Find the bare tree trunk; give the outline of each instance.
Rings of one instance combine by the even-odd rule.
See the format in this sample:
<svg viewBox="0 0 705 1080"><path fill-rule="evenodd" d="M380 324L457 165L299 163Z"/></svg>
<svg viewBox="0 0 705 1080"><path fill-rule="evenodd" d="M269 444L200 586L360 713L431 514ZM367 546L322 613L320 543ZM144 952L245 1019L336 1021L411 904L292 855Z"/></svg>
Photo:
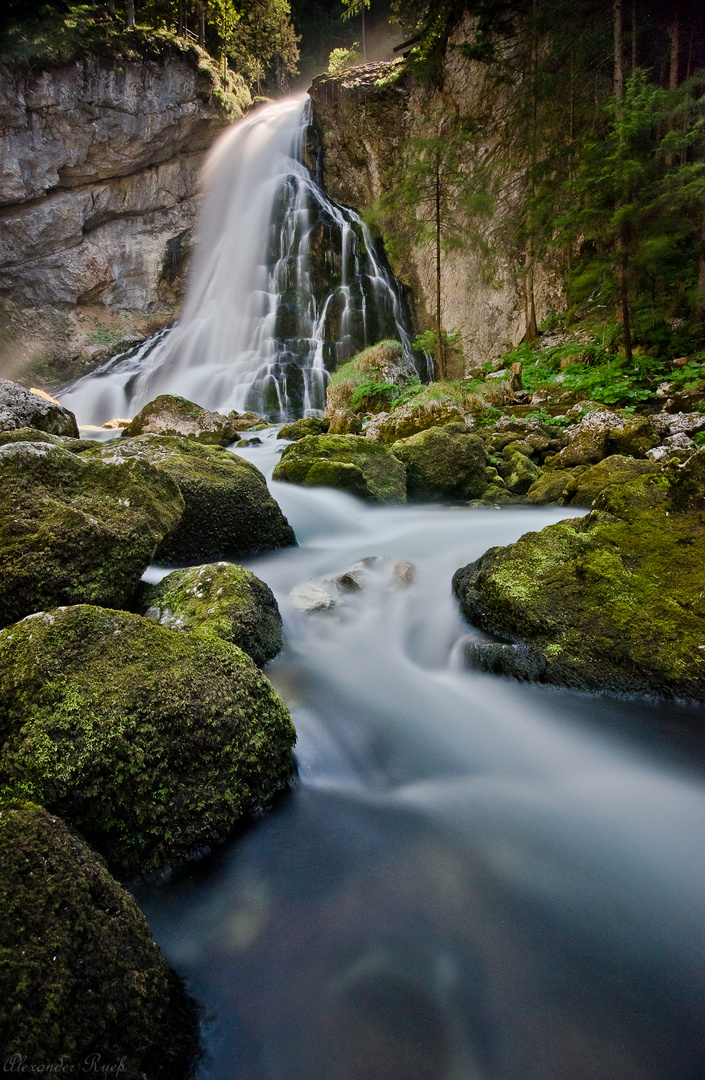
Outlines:
<svg viewBox="0 0 705 1080"><path fill-rule="evenodd" d="M527 237L525 260L525 342L535 342L538 336L538 332L535 305L534 286L533 247L531 237Z"/></svg>
<svg viewBox="0 0 705 1080"><path fill-rule="evenodd" d="M135 23L135 19L134 0L127 0L127 29L134 29Z"/></svg>
<svg viewBox="0 0 705 1080"><path fill-rule="evenodd" d="M670 47L669 82L669 88L672 92L678 88L679 61L679 44L680 38L678 14L679 13L675 12L671 26L669 27Z"/></svg>
<svg viewBox="0 0 705 1080"><path fill-rule="evenodd" d="M366 61L367 57L366 48L366 36L365 13L365 8L364 2L361 11L361 26L362 48L363 59Z"/></svg>
<svg viewBox="0 0 705 1080"><path fill-rule="evenodd" d="M619 274L620 298L625 354L628 363L632 363L631 331L630 322L630 311L628 289L629 283L628 248L628 239L623 235L620 240L621 253Z"/></svg>
<svg viewBox="0 0 705 1080"><path fill-rule="evenodd" d="M527 207L527 234L525 256L525 341L534 342L538 336L534 290L534 249L532 232L533 220L533 209L531 201ZM529 199L535 198L536 139L537 127L537 104L536 79L538 60L538 46L535 20L538 0L532 0L531 48L530 53L531 103L530 158Z"/></svg>
<svg viewBox="0 0 705 1080"><path fill-rule="evenodd" d="M613 13L614 19L613 23L614 39L614 95L618 102L622 101L624 88L623 57L622 10L622 0L613 0Z"/></svg>
<svg viewBox="0 0 705 1080"><path fill-rule="evenodd" d="M205 49L205 6L203 2L199 3L199 46Z"/></svg>
<svg viewBox="0 0 705 1080"><path fill-rule="evenodd" d="M440 148L436 152L435 218L436 232L436 379L441 380L445 378L444 350L443 346L441 304L441 187L440 164Z"/></svg>
<svg viewBox="0 0 705 1080"><path fill-rule="evenodd" d="M637 67L637 30L636 7L636 0L632 0L631 15L631 69L633 74Z"/></svg>
<svg viewBox="0 0 705 1080"><path fill-rule="evenodd" d="M177 35L183 38L185 31L185 0L178 0L178 14Z"/></svg>
<svg viewBox="0 0 705 1080"><path fill-rule="evenodd" d="M114 18L115 13L115 9L114 0L108 0L108 10L110 18Z"/></svg>

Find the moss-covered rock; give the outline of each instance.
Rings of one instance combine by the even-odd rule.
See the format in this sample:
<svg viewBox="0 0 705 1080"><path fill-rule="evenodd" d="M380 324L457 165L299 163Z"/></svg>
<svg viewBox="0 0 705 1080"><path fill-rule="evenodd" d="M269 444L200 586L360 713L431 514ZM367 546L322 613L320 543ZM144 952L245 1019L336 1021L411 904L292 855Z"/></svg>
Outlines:
<svg viewBox="0 0 705 1080"><path fill-rule="evenodd" d="M658 445L661 440L657 430L647 418L641 417L625 418L623 424L610 430L608 434L607 445L607 451L609 455L616 455L631 456L637 458L644 458L648 450Z"/></svg>
<svg viewBox="0 0 705 1080"><path fill-rule="evenodd" d="M108 462L140 460L145 461L166 475L177 485L185 504L183 515L178 524L160 544L155 557L163 563L198 562L225 557L236 558L296 543L294 533L270 493L262 473L250 462L217 446L202 445L187 439L166 436L144 435L103 446L96 444L86 453Z"/></svg>
<svg viewBox="0 0 705 1080"><path fill-rule="evenodd" d="M578 466L572 469L562 469L546 470L534 481L526 494L526 502L537 505L549 503L563 503L568 497L565 486L586 470L587 466Z"/></svg>
<svg viewBox="0 0 705 1080"><path fill-rule="evenodd" d="M612 484L598 495L593 512L583 518L563 521L536 533L528 533L510 547L489 549L480 559L455 573L453 586L466 619L512 644L473 646L473 662L490 670L590 689L608 689L682 696L705 700L705 459L703 450L684 465L642 475L628 483Z"/></svg>
<svg viewBox="0 0 705 1080"><path fill-rule="evenodd" d="M0 446L23 442L42 442L58 446L75 453L81 453L88 445L86 441L79 438L57 435L34 428L23 428L10 431L0 431Z"/></svg>
<svg viewBox="0 0 705 1080"><path fill-rule="evenodd" d="M327 435L323 436L308 436L286 447L273 473L273 479L306 486L323 486L337 488L368 501L390 505L399 505L406 502L406 468L386 447L358 436Z"/></svg>
<svg viewBox="0 0 705 1080"><path fill-rule="evenodd" d="M541 469L532 461L530 457L518 450L511 451L510 448L517 444L510 444L503 453L503 459L499 470L507 489L514 495L523 495L527 493L533 484L541 476Z"/></svg>
<svg viewBox="0 0 705 1080"><path fill-rule="evenodd" d="M486 474L487 456L484 444L478 436L469 433L460 425L453 424L443 427L434 427L392 444L391 451L406 466L407 484L407 499L417 501L436 501L445 499L468 500L481 497L488 483Z"/></svg>
<svg viewBox="0 0 705 1080"><path fill-rule="evenodd" d="M4 379L0 379L0 430L7 431L24 428L34 428L58 435L72 436L78 438L79 434L74 414L60 405L57 401L35 391L28 390L20 385Z"/></svg>
<svg viewBox="0 0 705 1080"><path fill-rule="evenodd" d="M401 439L405 439L427 429L451 423L465 423L465 418L456 404L441 400L442 401L429 401L420 408L410 404L400 406L390 413L382 412L373 417L365 431L365 436L370 440L390 445Z"/></svg>
<svg viewBox="0 0 705 1080"><path fill-rule="evenodd" d="M27 1071L58 1063L62 1057L77 1070L93 1054L106 1075L120 1075L126 1080L176 1080L187 1075L198 1044L198 1018L195 1004L187 996L179 979L166 965L133 898L109 874L103 861L58 818L32 803L0 797L0 893L3 916L0 922L0 1042L6 1064L17 1055Z"/></svg>
<svg viewBox="0 0 705 1080"><path fill-rule="evenodd" d="M207 410L201 406L177 395L163 394L147 404L122 431L123 437L130 437L146 434L152 434L185 437L204 444L226 446L238 438L238 430L232 422L239 415L226 416Z"/></svg>
<svg viewBox="0 0 705 1080"><path fill-rule="evenodd" d="M92 603L120 607L128 606L143 574L163 537L176 527L184 511L184 502L175 481L146 461L135 458L109 462L79 456L52 442L23 440L0 445L0 625L7 625L34 611L61 604Z"/></svg>
<svg viewBox="0 0 705 1080"><path fill-rule="evenodd" d="M566 484L566 502L573 506L591 507L599 494L611 485L626 483L640 476L660 471L658 466L650 461L617 455L610 455L599 463L580 471L578 475L572 477Z"/></svg>
<svg viewBox="0 0 705 1080"><path fill-rule="evenodd" d="M418 374L411 358L406 355L402 346L398 341L388 340L367 348L338 369L333 375L327 389L327 417L333 410L350 409L361 412L374 411L387 407L398 393L397 388L406 387L410 382L418 380Z"/></svg>
<svg viewBox="0 0 705 1080"><path fill-rule="evenodd" d="M277 434L279 438L295 441L308 435L319 435L324 434L328 431L329 421L320 417L308 417L299 419L282 427Z"/></svg>
<svg viewBox="0 0 705 1080"><path fill-rule="evenodd" d="M275 657L282 649L282 623L277 602L269 587L252 573L227 561L172 572L156 586L147 586L142 594L143 614L170 629L192 632L230 642L240 647L260 666Z"/></svg>
<svg viewBox="0 0 705 1080"><path fill-rule="evenodd" d="M102 853L116 872L126 875L156 871L225 838L244 813L268 800L288 779L295 733L285 706L252 660L234 645L197 635L176 633L138 615L82 605L36 614L0 632L0 745L0 779L15 794L41 803L76 827Z"/></svg>

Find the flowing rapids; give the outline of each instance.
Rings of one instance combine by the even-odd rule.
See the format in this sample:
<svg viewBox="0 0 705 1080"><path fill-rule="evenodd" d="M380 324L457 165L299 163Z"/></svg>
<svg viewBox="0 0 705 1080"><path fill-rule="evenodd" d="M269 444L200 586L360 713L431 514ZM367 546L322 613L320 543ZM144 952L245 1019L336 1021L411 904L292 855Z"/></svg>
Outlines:
<svg viewBox="0 0 705 1080"><path fill-rule="evenodd" d="M132 415L160 393L174 393L221 412L249 409L278 421L322 410L330 371L364 347L390 337L411 348L402 292L376 251L371 233L358 214L329 200L303 162L308 153L310 102L305 96L263 107L233 126L217 142L207 158L202 175L203 205L184 311L173 330L110 362L65 390L60 399L84 423L101 424L113 418Z"/></svg>
<svg viewBox="0 0 705 1080"><path fill-rule="evenodd" d="M582 695L465 672L457 660L467 628L449 591L452 572L494 544L504 544L567 515L562 509L369 508L340 493L271 484L302 545L248 564L275 590L285 619L286 648L266 671L288 703L298 729L298 784L276 807L225 849L140 898L157 940L204 1006L207 1055L198 1077L222 1080L697 1080L705 1075L705 772L703 768L702 711L682 705ZM331 611L304 616L287 599L293 586L334 577L368 556L377 556L364 587ZM274 440L243 453L268 473L277 457ZM403 586L390 570L401 559L415 564L414 580Z"/></svg>

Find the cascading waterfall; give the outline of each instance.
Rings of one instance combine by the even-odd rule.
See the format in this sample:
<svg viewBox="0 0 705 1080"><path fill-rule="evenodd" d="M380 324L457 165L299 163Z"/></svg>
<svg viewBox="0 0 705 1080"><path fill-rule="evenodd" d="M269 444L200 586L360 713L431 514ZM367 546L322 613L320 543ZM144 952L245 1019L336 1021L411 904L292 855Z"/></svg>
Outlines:
<svg viewBox="0 0 705 1080"><path fill-rule="evenodd" d="M183 314L174 329L154 344L115 359L63 392L61 402L77 413L80 422L102 423L118 415L131 415L160 393L175 393L222 412L247 409L281 420L322 410L330 371L364 347L384 338L396 338L411 352L402 292L376 251L369 229L355 212L330 202L304 163L310 131L310 100L300 96L260 109L228 130L215 145L204 164L202 179L204 195L197 245Z"/></svg>

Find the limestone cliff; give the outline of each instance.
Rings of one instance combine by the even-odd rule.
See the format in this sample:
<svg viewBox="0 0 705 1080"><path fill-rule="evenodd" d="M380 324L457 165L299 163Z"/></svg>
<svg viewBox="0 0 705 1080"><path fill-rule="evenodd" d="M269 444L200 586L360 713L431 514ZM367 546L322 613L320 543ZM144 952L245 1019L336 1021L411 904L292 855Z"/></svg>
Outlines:
<svg viewBox="0 0 705 1080"><path fill-rule="evenodd" d="M494 81L488 65L466 58L460 45L472 39L474 30L471 18L467 15L450 37L438 81L431 87L420 86L405 74L403 60L366 65L337 77L320 76L310 89L314 118L322 142L321 171L323 185L331 197L362 212L394 183L394 169L408 141L436 134L440 117L470 122L479 133L478 150L488 161L499 157L508 135L502 124L505 89ZM444 254L442 267L443 327L462 331L465 371L519 343L525 334L525 284L522 253L508 234L502 212L517 196L522 177L505 167L496 195L497 212L483 237L493 252L490 260L471 244ZM435 248L410 245L402 258L391 254L392 268L406 287L419 330L435 327ZM536 267L535 295L538 319L542 319L560 304L560 282L549 266ZM462 375L459 369L448 374ZM405 228L397 222L400 234Z"/></svg>
<svg viewBox="0 0 705 1080"><path fill-rule="evenodd" d="M230 85L228 94L201 49L163 50L160 56L113 60L90 58L37 71L0 67L0 295L3 299L3 373L13 378L29 362L32 372L41 372L41 362L48 360L70 375L108 355L121 339L136 339L171 320L180 295L180 278L198 208L197 174L205 152L223 127L238 117L250 98L244 86Z"/></svg>

